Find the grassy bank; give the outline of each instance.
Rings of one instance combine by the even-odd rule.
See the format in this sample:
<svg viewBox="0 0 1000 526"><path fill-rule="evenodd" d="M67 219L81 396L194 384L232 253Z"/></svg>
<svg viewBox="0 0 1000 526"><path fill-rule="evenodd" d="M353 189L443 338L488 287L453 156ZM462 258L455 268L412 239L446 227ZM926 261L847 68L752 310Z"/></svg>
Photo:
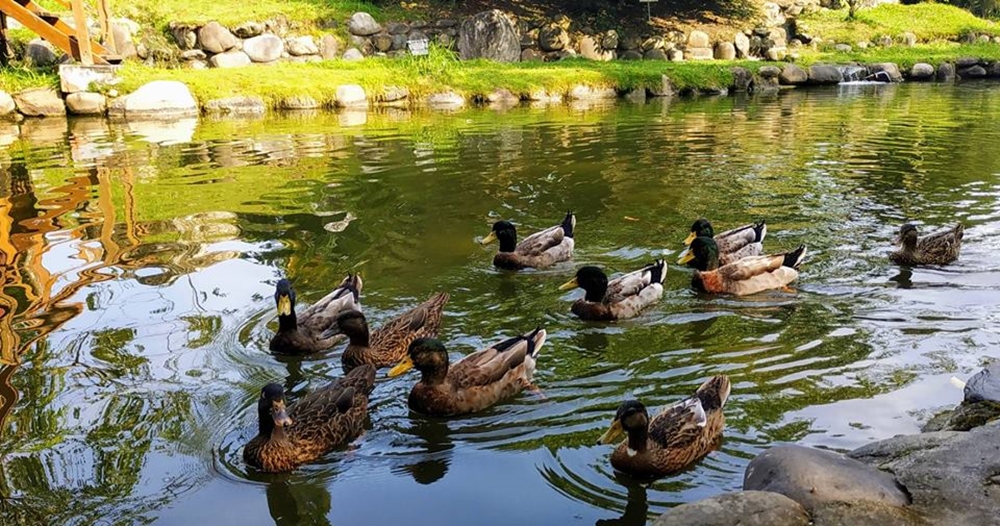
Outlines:
<svg viewBox="0 0 1000 526"><path fill-rule="evenodd" d="M800 17L798 27L800 32L818 36L827 41L853 44L862 41L873 41L883 36L897 38L906 32L912 32L919 41L926 42L937 40L954 40L963 35L971 33L977 34L1000 35L1000 25L994 22L978 18L968 11L950 5L930 3L922 3L913 5L885 4L869 9L862 9L857 12L855 20L847 20L848 9L836 10L822 10Z"/></svg>

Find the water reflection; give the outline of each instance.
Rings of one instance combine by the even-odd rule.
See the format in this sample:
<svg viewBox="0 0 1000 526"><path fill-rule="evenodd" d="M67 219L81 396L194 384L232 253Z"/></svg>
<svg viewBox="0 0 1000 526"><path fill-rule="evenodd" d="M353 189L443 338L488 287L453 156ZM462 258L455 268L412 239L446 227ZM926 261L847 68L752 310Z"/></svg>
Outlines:
<svg viewBox="0 0 1000 526"><path fill-rule="evenodd" d="M446 422L440 419L415 417L409 430L410 434L418 438L412 445L418 453L408 455L406 464L402 465L399 471L407 472L417 484L428 485L434 483L444 477L452 460L452 450L454 446L450 437L450 431ZM415 457L416 462L408 462Z"/></svg>
<svg viewBox="0 0 1000 526"><path fill-rule="evenodd" d="M328 518L331 507L331 497L329 492L322 481L292 480L290 476L281 476L267 484L266 494L268 508L276 526L322 526L332 524Z"/></svg>

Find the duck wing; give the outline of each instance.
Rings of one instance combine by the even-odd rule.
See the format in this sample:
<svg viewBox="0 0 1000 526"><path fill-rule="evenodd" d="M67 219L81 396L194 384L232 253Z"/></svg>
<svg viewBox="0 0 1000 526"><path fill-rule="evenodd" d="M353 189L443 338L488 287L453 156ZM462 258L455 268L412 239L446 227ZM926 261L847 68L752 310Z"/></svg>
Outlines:
<svg viewBox="0 0 1000 526"><path fill-rule="evenodd" d="M360 295L363 285L361 278L357 275L348 275L337 288L312 305L302 311L298 316L299 326L318 337L336 324L336 319L339 314L348 310L354 310L361 311Z"/></svg>
<svg viewBox="0 0 1000 526"><path fill-rule="evenodd" d="M502 381L510 371L527 362L529 371L527 375L529 379L534 368L534 363L545 341L546 333L543 329L538 328L531 332L510 338L485 349L473 353L458 361L449 368L448 377L451 383L459 389L487 386Z"/></svg>
<svg viewBox="0 0 1000 526"><path fill-rule="evenodd" d="M696 397L691 397L665 408L649 422L649 437L663 449L676 449L689 447L697 442L708 422L708 418L700 400Z"/></svg>
<svg viewBox="0 0 1000 526"><path fill-rule="evenodd" d="M762 221L758 223L745 225L714 235L714 239L719 249L720 254L728 254L736 252L748 245L754 243L761 243L766 235L766 223Z"/></svg>
<svg viewBox="0 0 1000 526"><path fill-rule="evenodd" d="M367 395L374 389L375 369L372 365L362 365L351 370L348 374L305 396L288 409L288 415L292 421L291 431L299 439L311 439L315 440L325 438L335 424L338 416L345 413L357 404L367 400Z"/></svg>
<svg viewBox="0 0 1000 526"><path fill-rule="evenodd" d="M722 283L725 292L740 295L744 295L782 287L797 278L798 274L797 269L805 255L805 247L801 246L797 249L787 253L772 255L748 257L718 268L715 272Z"/></svg>
<svg viewBox="0 0 1000 526"><path fill-rule="evenodd" d="M393 355L389 361L394 362L402 359L410 342L421 337L433 337L437 335L443 313L443 309L449 298L449 293L442 292L436 294L423 303L391 320L373 332L370 339L370 349L376 353L388 353Z"/></svg>

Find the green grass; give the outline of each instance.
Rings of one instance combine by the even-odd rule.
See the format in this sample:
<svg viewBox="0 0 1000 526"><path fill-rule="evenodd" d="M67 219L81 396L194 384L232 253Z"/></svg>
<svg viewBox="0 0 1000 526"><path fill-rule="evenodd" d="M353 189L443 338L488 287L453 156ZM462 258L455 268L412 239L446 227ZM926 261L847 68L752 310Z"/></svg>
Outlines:
<svg viewBox="0 0 1000 526"><path fill-rule="evenodd" d="M965 10L949 5L930 3L921 3L913 5L885 4L869 9L858 10L855 21L847 21L847 10L821 10L799 18L799 28L801 32L821 37L825 40L853 44L862 41L871 41L886 35L895 38L908 31L913 32L919 41L926 42L937 40L953 40L966 33L1000 35L1000 25L977 17Z"/></svg>
<svg viewBox="0 0 1000 526"><path fill-rule="evenodd" d="M300 28L314 28L326 22L335 21L341 23L353 13L359 11L370 12L377 20L400 9L392 2L384 9L370 1L360 0L217 0L206 2L187 0L132 0L127 2L118 2L113 7L116 16L124 16L160 29L165 29L170 22L175 21L196 24L202 24L214 20L226 26L231 26L248 21L261 21L282 17Z"/></svg>
<svg viewBox="0 0 1000 526"><path fill-rule="evenodd" d="M804 54L800 63L806 65L819 62L826 63L867 63L890 62L897 64L901 69L908 69L918 62L928 63L936 66L944 62L954 62L957 58L968 57L975 57L987 60L1000 60L1000 46L993 44L959 44L947 42L937 42L932 44L920 45L910 48L903 47L871 48L864 50L856 49L849 53L825 52Z"/></svg>
<svg viewBox="0 0 1000 526"><path fill-rule="evenodd" d="M25 89L39 87L57 87L59 84L59 79L55 69L51 68L40 69L24 67L10 67L6 68L0 68L0 89L9 93L14 93Z"/></svg>

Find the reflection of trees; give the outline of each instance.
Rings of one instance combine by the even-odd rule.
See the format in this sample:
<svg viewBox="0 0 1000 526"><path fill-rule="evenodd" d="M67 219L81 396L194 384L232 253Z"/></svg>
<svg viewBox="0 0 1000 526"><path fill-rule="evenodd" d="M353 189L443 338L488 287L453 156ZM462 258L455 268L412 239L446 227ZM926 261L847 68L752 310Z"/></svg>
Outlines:
<svg viewBox="0 0 1000 526"><path fill-rule="evenodd" d="M266 494L269 511L276 526L324 526L330 524L328 517L331 507L331 497L329 491L322 481L313 481L300 478L294 480L286 476L280 476L267 484Z"/></svg>

